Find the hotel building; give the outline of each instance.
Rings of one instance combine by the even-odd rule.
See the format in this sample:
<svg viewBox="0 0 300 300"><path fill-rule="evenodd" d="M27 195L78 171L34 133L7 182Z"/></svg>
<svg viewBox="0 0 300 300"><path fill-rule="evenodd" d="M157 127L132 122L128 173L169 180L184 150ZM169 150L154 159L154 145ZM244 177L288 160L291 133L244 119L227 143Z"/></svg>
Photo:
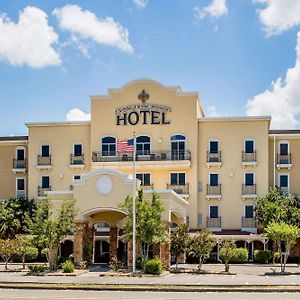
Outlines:
<svg viewBox="0 0 300 300"><path fill-rule="evenodd" d="M132 244L124 239L122 225L125 215L118 205L133 191L133 153L117 153L116 148L117 139L132 139L136 134L136 157L137 187L143 189L145 197L150 198L155 191L164 202L164 220L170 224L170 231L178 224L187 222L192 236L198 229L207 228L214 232L217 238L230 237L248 247L251 258L254 248L266 247L266 239L257 233L254 210L257 199L264 196L272 185L289 194L300 195L300 130L269 130L271 118L267 116L247 117L205 117L198 94L193 92L184 92L178 87L167 87L153 80L135 80L118 89L109 89L107 95L91 96L91 121L27 123L28 136L0 137L0 200L12 197L28 197L38 201L46 197L55 203L67 199L75 199L79 211L77 221L81 229L73 236L69 236L63 244L62 252L74 251L75 263L83 261L83 248L86 243L93 243L93 259L95 263L106 262L115 255L126 257L131 265ZM153 252L170 261L169 244L153 246Z"/></svg>

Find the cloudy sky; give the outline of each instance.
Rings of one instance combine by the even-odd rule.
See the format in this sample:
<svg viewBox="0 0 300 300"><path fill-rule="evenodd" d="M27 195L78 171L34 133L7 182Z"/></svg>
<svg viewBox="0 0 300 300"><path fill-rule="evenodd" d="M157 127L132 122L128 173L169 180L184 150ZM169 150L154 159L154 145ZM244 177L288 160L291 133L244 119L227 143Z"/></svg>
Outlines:
<svg viewBox="0 0 300 300"><path fill-rule="evenodd" d="M89 118L89 95L104 94L108 88L120 87L129 81L139 78L152 78L166 85L180 85L184 91L198 91L207 116L272 115L272 128L300 128L300 0L83 0L79 1L49 0L0 0L0 7L0 135L26 134L25 121L44 121L83 120Z"/></svg>

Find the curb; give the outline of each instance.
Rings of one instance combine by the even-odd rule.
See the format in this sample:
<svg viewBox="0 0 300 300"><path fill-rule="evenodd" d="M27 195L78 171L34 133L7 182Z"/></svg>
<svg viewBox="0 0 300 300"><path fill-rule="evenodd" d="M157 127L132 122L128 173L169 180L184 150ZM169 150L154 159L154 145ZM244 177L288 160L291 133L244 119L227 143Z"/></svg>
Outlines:
<svg viewBox="0 0 300 300"><path fill-rule="evenodd" d="M28 289L51 290L78 290L89 291L87 290L96 291L149 291L172 292L246 292L251 292L253 293L258 292L262 293L283 292L295 293L300 291L300 285L273 285L275 286L267 285L255 285L251 286L249 285L245 286L243 285L213 286L205 285L207 286L179 285L143 285L139 284L135 285L107 284L109 285L101 284L70 284L66 283L62 284L56 283L41 283L19 282L0 282L0 289Z"/></svg>

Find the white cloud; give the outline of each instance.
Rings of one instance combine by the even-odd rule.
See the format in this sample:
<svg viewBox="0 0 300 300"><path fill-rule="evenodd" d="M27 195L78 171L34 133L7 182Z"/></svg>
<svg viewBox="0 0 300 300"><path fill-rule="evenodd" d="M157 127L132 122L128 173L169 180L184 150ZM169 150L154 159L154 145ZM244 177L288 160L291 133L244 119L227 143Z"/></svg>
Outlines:
<svg viewBox="0 0 300 300"><path fill-rule="evenodd" d="M226 5L226 0L212 0L212 1L208 6L202 7L194 7L194 13L198 21L199 20L200 21L204 19L205 17L218 18L227 14L228 13L228 9Z"/></svg>
<svg viewBox="0 0 300 300"><path fill-rule="evenodd" d="M264 30L268 36L280 33L300 24L300 0L253 0L254 3L259 3L266 4L265 8L257 10L261 23L263 24Z"/></svg>
<svg viewBox="0 0 300 300"><path fill-rule="evenodd" d="M148 3L148 0L133 0L133 2L137 7L142 9L146 7Z"/></svg>
<svg viewBox="0 0 300 300"><path fill-rule="evenodd" d="M80 38L90 39L98 43L117 47L123 51L129 53L133 53L133 48L129 41L129 34L128 29L124 28L120 23L114 21L113 17L108 17L104 19L98 19L95 14L87 10L82 10L82 8L77 5L67 5L61 8L56 8L53 13L57 18L59 22L60 27L64 30L70 31L74 34L80 35Z"/></svg>
<svg viewBox="0 0 300 300"><path fill-rule="evenodd" d="M13 22L6 15L0 15L0 59L16 66L23 65L27 65L33 68L41 68L50 65L60 65L61 63L60 55L52 46L58 42L58 35L54 32L53 28L48 25L48 17L45 12L35 7L29 6L19 13L19 19L17 23Z"/></svg>
<svg viewBox="0 0 300 300"><path fill-rule="evenodd" d="M88 121L92 118L91 117L90 113L86 113L83 111L77 108L73 108L75 109L71 109L68 113L67 111L66 118L66 120L69 121Z"/></svg>
<svg viewBox="0 0 300 300"><path fill-rule="evenodd" d="M260 94L256 95L253 99L249 100L246 106L246 111L247 115L272 115L272 128L281 128L285 129L290 128L294 128L300 123L297 119L300 113L300 62L300 30L297 35L296 60L294 67L287 70L284 80L279 78L272 84L271 88Z"/></svg>
<svg viewBox="0 0 300 300"><path fill-rule="evenodd" d="M220 115L217 111L216 107L214 106L208 106L207 111L207 117L220 117Z"/></svg>

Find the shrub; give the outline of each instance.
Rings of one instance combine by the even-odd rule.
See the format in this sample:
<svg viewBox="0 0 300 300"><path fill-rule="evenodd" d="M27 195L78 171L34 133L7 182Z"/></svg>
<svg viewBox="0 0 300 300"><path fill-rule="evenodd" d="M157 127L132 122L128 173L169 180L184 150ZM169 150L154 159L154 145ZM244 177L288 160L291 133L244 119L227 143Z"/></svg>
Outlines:
<svg viewBox="0 0 300 300"><path fill-rule="evenodd" d="M268 263L271 259L272 258L272 254L270 250L255 250L254 253L254 261L258 263L265 264L263 263Z"/></svg>
<svg viewBox="0 0 300 300"><path fill-rule="evenodd" d="M136 260L136 269L141 270L142 270L142 258L140 257L139 256Z"/></svg>
<svg viewBox="0 0 300 300"><path fill-rule="evenodd" d="M230 259L229 262L232 263L246 263L248 260L248 250L245 248L235 248L234 251L233 255Z"/></svg>
<svg viewBox="0 0 300 300"><path fill-rule="evenodd" d="M114 256L111 260L110 265L109 263L109 267L115 271L119 270L123 265L123 262L118 260L116 256Z"/></svg>
<svg viewBox="0 0 300 300"><path fill-rule="evenodd" d="M147 261L145 265L145 269L147 274L151 274L160 275L162 272L162 262L159 258L155 258Z"/></svg>
<svg viewBox="0 0 300 300"><path fill-rule="evenodd" d="M68 260L66 260L62 267L63 269L63 273L73 273L75 269L74 264L73 265L72 261Z"/></svg>
<svg viewBox="0 0 300 300"><path fill-rule="evenodd" d="M31 272L34 273L41 273L45 272L46 268L46 266L42 265L29 265L28 267Z"/></svg>
<svg viewBox="0 0 300 300"><path fill-rule="evenodd" d="M281 256L280 252L276 252L275 251L274 256L275 263L279 263L280 261Z"/></svg>

